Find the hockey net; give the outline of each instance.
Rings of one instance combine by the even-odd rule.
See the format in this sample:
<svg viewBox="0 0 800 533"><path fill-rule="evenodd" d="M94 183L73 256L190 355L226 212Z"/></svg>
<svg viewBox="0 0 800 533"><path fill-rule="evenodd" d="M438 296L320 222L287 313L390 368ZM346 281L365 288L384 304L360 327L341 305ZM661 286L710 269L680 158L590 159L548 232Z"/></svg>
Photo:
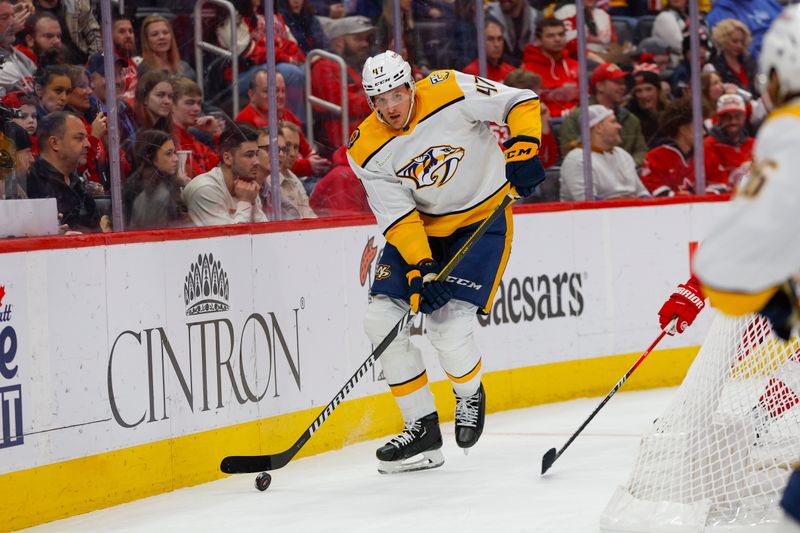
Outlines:
<svg viewBox="0 0 800 533"><path fill-rule="evenodd" d="M778 502L790 474L800 461L800 353L797 337L785 343L773 335L769 323L761 317L731 318L718 314L684 381L666 410L642 439L631 477L626 486L617 489L601 518L601 530L605 532L680 532L745 531L749 533L773 528L780 515Z"/></svg>

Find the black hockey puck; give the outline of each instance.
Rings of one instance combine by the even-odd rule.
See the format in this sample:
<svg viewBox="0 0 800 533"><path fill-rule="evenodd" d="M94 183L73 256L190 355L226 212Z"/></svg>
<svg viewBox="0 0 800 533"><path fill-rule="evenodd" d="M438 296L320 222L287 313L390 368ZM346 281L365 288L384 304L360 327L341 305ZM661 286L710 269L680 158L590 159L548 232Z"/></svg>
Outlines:
<svg viewBox="0 0 800 533"><path fill-rule="evenodd" d="M272 479L271 475L267 472L262 472L255 478L255 487L260 491L266 491L269 486L270 486Z"/></svg>

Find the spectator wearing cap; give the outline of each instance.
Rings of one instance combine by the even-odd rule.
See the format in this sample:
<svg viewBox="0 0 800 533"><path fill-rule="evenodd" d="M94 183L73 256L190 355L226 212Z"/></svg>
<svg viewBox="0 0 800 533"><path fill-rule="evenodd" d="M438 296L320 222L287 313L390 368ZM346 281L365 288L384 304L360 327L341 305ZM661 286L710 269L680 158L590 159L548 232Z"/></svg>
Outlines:
<svg viewBox="0 0 800 533"><path fill-rule="evenodd" d="M639 44L638 49L640 53L638 63L651 64L658 73L662 73L671 67L671 50L667 43L660 38L652 36L642 40Z"/></svg>
<svg viewBox="0 0 800 533"><path fill-rule="evenodd" d="M7 92L20 90L33 93L33 76L37 68L35 63L27 56L13 46L15 40L14 17L15 13L14 4L9 0L0 0L0 58L2 62L0 66L0 88Z"/></svg>
<svg viewBox="0 0 800 533"><path fill-rule="evenodd" d="M266 70L261 69L251 77L248 92L249 104L243 108L236 117L234 121L247 123L257 129L268 127L268 111L269 107L268 88L268 76ZM300 156L292 169L299 177L312 176L321 176L329 169L330 162L316 153L311 147L301 131L299 143L299 152ZM277 112L277 118L279 122L288 121L301 127L301 120L285 107L286 101L286 86L282 75L277 71L275 81Z"/></svg>
<svg viewBox="0 0 800 533"><path fill-rule="evenodd" d="M504 43L501 24L496 20L491 18L487 18L484 25L484 30L487 72L485 77L490 80L502 83L503 81L516 67L507 62L503 61ZM479 61L477 57L476 59L464 67L462 71L467 74L476 75L480 75Z"/></svg>
<svg viewBox="0 0 800 533"><path fill-rule="evenodd" d="M505 46L503 61L519 67L524 59L524 53L527 47L535 42L537 35L537 25L538 15L536 9L525 0L505 0L488 4L487 14L502 23Z"/></svg>
<svg viewBox="0 0 800 533"><path fill-rule="evenodd" d="M737 184L739 179L749 168L752 157L754 138L748 135L745 128L746 124L746 106L743 98L737 94L724 94L717 100L717 109L718 123L704 141L704 147L706 187L709 192L725 193L731 191Z"/></svg>
<svg viewBox="0 0 800 533"><path fill-rule="evenodd" d="M630 154L619 146L622 140L620 134L622 127L618 122L613 110L603 105L595 104L589 107L589 118L593 191L592 199L599 200L621 198L647 197L651 195L638 177L636 164ZM586 201L583 171L583 149L578 145L568 153L562 162L560 180L560 200L565 201Z"/></svg>
<svg viewBox="0 0 800 533"><path fill-rule="evenodd" d="M7 122L4 127L5 140L0 140L0 146L10 141L14 150L15 157L14 168L14 176L4 168L0 171L0 199L23 199L27 198L27 194L25 190L26 178L28 172L34 160L31 148L32 144L30 136L25 129L14 122ZM13 183L6 182L10 177L13 181Z"/></svg>
<svg viewBox="0 0 800 533"><path fill-rule="evenodd" d="M370 37L374 29L368 18L361 16L353 16L334 20L329 30L330 50L344 59L347 69L347 90L349 121L348 134L354 130L362 120L372 112L362 88L360 73L364 63L370 53ZM337 63L325 58L320 58L311 66L312 86L312 95L337 105L341 105L340 69ZM342 145L341 117L331 113L321 112L316 115L321 118L315 121L315 126L319 128L319 143L324 149L322 155L330 154Z"/></svg>
<svg viewBox="0 0 800 533"><path fill-rule="evenodd" d="M749 29L752 39L749 45L749 52L757 62L760 53L761 45L764 35L769 28L772 22L781 12L783 8L777 0L714 0L706 20L712 31L722 21L728 19L735 19L740 21Z"/></svg>
<svg viewBox="0 0 800 533"><path fill-rule="evenodd" d="M613 111L621 128L621 135L622 141L621 148L631 154L637 166L641 164L647 151L647 144L643 135L639 119L621 104L625 101L627 88L625 81L627 74L616 65L612 63L606 63L597 67L592 74L590 81L592 95L589 99L589 104L600 104ZM567 153L580 138L579 113L577 107L564 118L559 135L562 153Z"/></svg>
<svg viewBox="0 0 800 533"><path fill-rule="evenodd" d="M539 46L528 45L525 49L523 61L524 68L540 76L542 83L542 89L539 94L542 100L548 107L552 116L556 118L563 116L578 104L578 62L567 56L565 39L566 31L563 21L553 18L544 18L536 24L536 35Z"/></svg>
<svg viewBox="0 0 800 533"><path fill-rule="evenodd" d="M660 119L659 125L662 136L655 147L648 151L642 166L641 180L653 196L673 196L677 194L691 194L695 192L694 162L692 155L694 138L692 102L688 97L669 102Z"/></svg>
<svg viewBox="0 0 800 533"><path fill-rule="evenodd" d="M36 106L36 98L29 94L18 90L5 95L2 99L2 105L11 109L19 110L21 116L13 118L12 121L22 127L30 136L35 136L38 125L38 120ZM32 143L36 144L35 137L32 137Z"/></svg>
<svg viewBox="0 0 800 533"><path fill-rule="evenodd" d="M647 70L638 70L632 74L634 85L631 98L625 107L639 119L643 135L648 147L654 146L659 133L659 115L665 108L668 100L662 88L660 76L655 72Z"/></svg>
<svg viewBox="0 0 800 533"><path fill-rule="evenodd" d="M105 69L105 63L103 51L98 53L92 54L87 62L86 71L93 94L97 100L101 111L107 112L108 102L106 96ZM123 59L115 58L114 62L115 70L114 75L116 98L117 102L121 101L123 97L125 86L125 81L123 75L123 69L126 63Z"/></svg>
<svg viewBox="0 0 800 533"><path fill-rule="evenodd" d="M755 80L757 69L756 62L749 53L747 48L751 40L750 32L742 22L734 19L728 19L720 22L713 30L712 36L717 52L711 63L719 74L724 83L732 83L752 94L756 94Z"/></svg>

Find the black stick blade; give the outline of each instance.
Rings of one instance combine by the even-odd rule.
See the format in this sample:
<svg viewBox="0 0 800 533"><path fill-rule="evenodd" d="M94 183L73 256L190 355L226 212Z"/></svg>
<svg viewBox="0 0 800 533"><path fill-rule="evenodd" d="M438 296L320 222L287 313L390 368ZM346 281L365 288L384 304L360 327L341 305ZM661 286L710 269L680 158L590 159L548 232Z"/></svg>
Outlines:
<svg viewBox="0 0 800 533"><path fill-rule="evenodd" d="M557 452L555 448L551 448L551 449L547 451L544 455L542 459L542 464L541 473L543 476L556 460Z"/></svg>
<svg viewBox="0 0 800 533"><path fill-rule="evenodd" d="M224 458L220 465L220 470L225 473L231 474L248 473L252 473L264 471L273 470L272 462L270 456L230 456Z"/></svg>

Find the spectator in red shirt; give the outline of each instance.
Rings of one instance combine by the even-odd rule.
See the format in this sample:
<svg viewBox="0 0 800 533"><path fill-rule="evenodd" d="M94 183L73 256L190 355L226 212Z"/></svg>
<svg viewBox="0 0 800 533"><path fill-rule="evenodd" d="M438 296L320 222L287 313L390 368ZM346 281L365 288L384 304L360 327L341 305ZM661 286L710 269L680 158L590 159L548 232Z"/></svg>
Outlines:
<svg viewBox="0 0 800 533"><path fill-rule="evenodd" d="M62 45L62 33L60 24L57 18L51 12L39 11L26 20L22 35L24 44L19 44L15 47L37 65L39 64L39 58L42 54L51 50L59 49Z"/></svg>
<svg viewBox="0 0 800 533"><path fill-rule="evenodd" d="M566 50L566 30L563 21L553 18L547 18L537 22L536 33L540 46L529 45L525 48L523 58L523 67L540 76L542 80L542 89L540 96L543 102L547 104L551 114L555 118L560 117L577 105L578 101L578 65L576 61L568 57Z"/></svg>
<svg viewBox="0 0 800 533"><path fill-rule="evenodd" d="M234 121L247 123L258 129L268 127L268 79L267 72L263 69L256 72L250 79L250 86L248 92L250 103L242 109ZM293 172L300 177L311 176L322 176L330 166L330 162L316 153L300 132L300 156L295 164L291 167ZM280 73L276 73L276 92L277 118L279 122L287 121L300 126L301 122L292 112L285 107L286 97L286 89L283 77Z"/></svg>
<svg viewBox="0 0 800 533"><path fill-rule="evenodd" d="M503 61L504 47L504 43L502 25L496 20L487 16L484 27L487 70L486 76L489 80L503 83L506 78L516 67L508 63ZM476 58L473 62L465 66L462 71L468 74L479 75L479 60Z"/></svg>
<svg viewBox="0 0 800 533"><path fill-rule="evenodd" d="M31 140L34 145L36 145L36 140L35 135L37 130L38 122L36 110L36 101L33 96L21 91L16 91L6 94L2 99L2 105L12 109L19 110L22 116L13 118L12 121L24 128L28 134L32 136ZM37 152L34 156L38 154L38 146L36 146Z"/></svg>
<svg viewBox="0 0 800 533"><path fill-rule="evenodd" d="M239 90L242 97L250 83L250 79L266 62L266 23L264 15L259 10L263 3L258 0L232 0L236 11L236 20L233 22L228 16L217 29L216 35L221 47L227 50L231 50L230 34L231 24L235 23L236 31L237 49L239 53ZM280 13L276 11L273 16L273 29L276 69L283 75L288 87L289 106L300 118L305 116L305 101L304 97L305 73L303 66L305 55L289 29ZM232 74L227 69L225 73L226 78Z"/></svg>
<svg viewBox="0 0 800 533"><path fill-rule="evenodd" d="M370 35L374 29L368 18L361 16L353 16L335 20L329 29L330 51L340 56L345 60L347 71L347 90L349 122L348 132L342 132L341 116L330 112L317 113L319 119L315 120L315 125L319 130L319 145L325 149L323 153L331 153L343 145L342 134L349 135L372 111L361 84L361 69L370 52ZM341 105L340 96L340 70L338 64L325 58L321 58L312 64L312 91L315 96L337 105Z"/></svg>
<svg viewBox="0 0 800 533"><path fill-rule="evenodd" d="M134 98L137 81L137 66L132 58L137 55L137 51L132 21L128 18L124 16L115 14L112 27L112 38L116 57L124 62L122 73L125 82L124 99L128 102L132 102Z"/></svg>
<svg viewBox="0 0 800 533"><path fill-rule="evenodd" d="M333 155L334 168L317 183L309 199L311 207L318 216L322 217L367 214L371 213L366 194L362 184L350 167L346 155L346 147L342 146Z"/></svg>
<svg viewBox="0 0 800 533"><path fill-rule="evenodd" d="M208 172L219 164L219 156L190 132L189 128L196 128L213 136L215 144L217 143L221 132L217 121L212 116L201 116L202 108L202 93L198 85L193 81L187 78L177 78L172 81L173 97L172 115L173 127L173 137L177 151L190 151L191 168L185 174L190 178Z"/></svg>
<svg viewBox="0 0 800 533"><path fill-rule="evenodd" d="M749 169L752 158L754 139L745 132L746 118L746 106L743 98L737 94L723 94L717 102L718 123L704 141L706 188L708 192L724 193L729 192L736 186L739 180Z"/></svg>
<svg viewBox="0 0 800 533"><path fill-rule="evenodd" d="M690 194L695 192L694 166L692 152L694 135L693 126L692 104L690 98L683 98L669 103L661 115L659 126L660 131L664 136L659 144L647 152L642 167L641 180L653 196L673 196L677 194Z"/></svg>

